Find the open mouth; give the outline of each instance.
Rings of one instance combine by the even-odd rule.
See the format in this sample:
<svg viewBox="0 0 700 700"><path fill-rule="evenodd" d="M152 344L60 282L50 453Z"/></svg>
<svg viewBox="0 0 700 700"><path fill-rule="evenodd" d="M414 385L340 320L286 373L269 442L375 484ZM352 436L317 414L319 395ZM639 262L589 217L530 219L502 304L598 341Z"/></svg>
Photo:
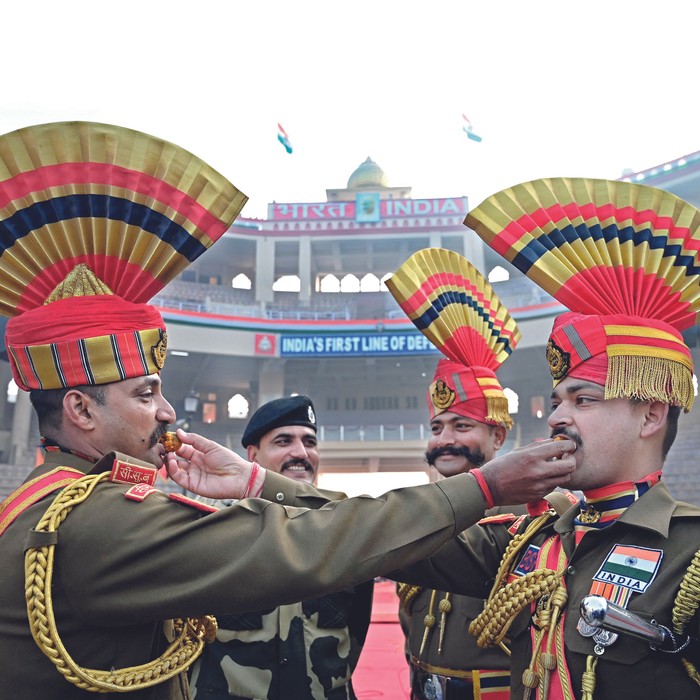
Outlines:
<svg viewBox="0 0 700 700"><path fill-rule="evenodd" d="M292 473L303 474L310 470L305 465L301 464L291 464L293 465L288 465L284 467L283 471Z"/></svg>

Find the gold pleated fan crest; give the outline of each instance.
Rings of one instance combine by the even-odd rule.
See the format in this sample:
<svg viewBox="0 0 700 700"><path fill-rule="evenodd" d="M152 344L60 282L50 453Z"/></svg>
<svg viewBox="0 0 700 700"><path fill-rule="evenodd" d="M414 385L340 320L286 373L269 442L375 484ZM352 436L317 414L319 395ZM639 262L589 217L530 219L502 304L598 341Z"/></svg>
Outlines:
<svg viewBox="0 0 700 700"><path fill-rule="evenodd" d="M516 347L521 335L516 323L482 274L464 257L450 250L435 248L428 248L416 252L404 262L385 284L402 309L422 334L448 358L463 365L484 367L495 371Z"/></svg>
<svg viewBox="0 0 700 700"><path fill-rule="evenodd" d="M109 290L126 300L139 303L150 299L229 229L248 198L214 169L189 152L162 139L122 127L86 122L63 122L27 127L0 137L0 314L13 316L43 304L76 266L84 263Z"/></svg>
<svg viewBox="0 0 700 700"><path fill-rule="evenodd" d="M581 178L550 178L523 183L492 195L468 214L465 221L485 242L569 309L586 314L622 314L664 321L680 331L693 325L700 310L700 281L698 255L700 248L700 210L666 191L637 183Z"/></svg>

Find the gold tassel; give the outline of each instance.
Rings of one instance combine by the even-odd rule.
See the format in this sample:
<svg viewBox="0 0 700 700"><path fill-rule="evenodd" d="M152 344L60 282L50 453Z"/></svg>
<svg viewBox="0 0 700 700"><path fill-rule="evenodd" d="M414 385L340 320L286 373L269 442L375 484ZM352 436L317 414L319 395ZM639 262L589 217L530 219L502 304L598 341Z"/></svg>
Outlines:
<svg viewBox="0 0 700 700"><path fill-rule="evenodd" d="M486 400L487 410L486 419L492 421L504 424L509 429L513 427L513 420L508 411L508 399L504 396L486 396Z"/></svg>
<svg viewBox="0 0 700 700"><path fill-rule="evenodd" d="M676 352L669 356L650 357L648 352L654 349L644 346L645 355L608 355L608 370L605 389L605 398L635 398L643 400L657 400L669 404L682 406L687 413L694 403L694 390L692 380L692 370L686 365L675 359L680 355ZM625 346L625 352L631 351L630 346Z"/></svg>
<svg viewBox="0 0 700 700"><path fill-rule="evenodd" d="M440 628L438 650L438 654L442 654L443 644L446 625L446 617L452 608L452 604L449 599L450 593L446 593L444 599L439 602L439 610L441 614Z"/></svg>
<svg viewBox="0 0 700 700"><path fill-rule="evenodd" d="M433 612L436 595L436 591L433 589L431 596L428 614L425 615L424 621L425 629L419 652L419 657L422 656L423 652L429 636L430 632L436 623L436 618Z"/></svg>

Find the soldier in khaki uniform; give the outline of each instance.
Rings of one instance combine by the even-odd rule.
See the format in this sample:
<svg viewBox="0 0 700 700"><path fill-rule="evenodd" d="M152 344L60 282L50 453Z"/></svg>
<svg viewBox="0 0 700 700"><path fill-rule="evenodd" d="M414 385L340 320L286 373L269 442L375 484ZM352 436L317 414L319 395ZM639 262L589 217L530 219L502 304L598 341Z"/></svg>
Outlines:
<svg viewBox="0 0 700 700"><path fill-rule="evenodd" d="M515 348L521 336L517 325L481 273L465 259L452 251L429 249L414 253L388 281L388 288L419 329L432 341L469 334L469 341L458 344L443 343L440 349L450 354L438 362L427 396L431 433L424 459L443 477L467 472L494 458L502 446L513 423L508 411L508 402L495 372ZM406 637L406 655L411 668L411 700L462 700L476 686L484 698L499 700L509 695L509 658L502 648L480 649L468 631L469 624L483 611L485 597L471 597L402 583L397 586L400 600L399 618ZM446 295L445 285L440 284L428 294L426 288L439 266L451 270L459 270L464 280L461 303L445 306L425 323L426 308L424 303L416 309L416 295L422 292L437 301ZM490 509L486 514L490 519L509 524L526 511L524 505ZM435 329L442 321L449 333L441 334ZM478 289L479 295L469 292Z"/></svg>
<svg viewBox="0 0 700 700"><path fill-rule="evenodd" d="M6 203L1 211L0 312L10 316L5 337L14 379L22 390L29 391L44 439L45 459L0 508L0 699L69 700L101 696L179 700L188 696L186 672L214 630L209 614L256 610L344 589L429 555L483 514L487 482L504 502L541 496L573 470L572 441L539 443L502 459L499 469L485 465L481 483L470 474L373 498L348 499L326 505L312 487L269 472L202 437L180 435L186 443L168 456L159 440L177 416L162 394L159 373L167 356L167 332L159 311L144 303L227 230L246 199L234 186L187 151L139 132L101 124L74 122L31 127L0 137L0 192ZM216 512L187 498L160 493L154 486L157 468L165 460L175 481L212 499L262 496Z"/></svg>
<svg viewBox="0 0 700 700"><path fill-rule="evenodd" d="M368 582L320 597L260 611L217 615L218 629L216 641L207 645L192 669L191 685L194 697L210 700L228 700L233 697L249 700L268 700L319 699L350 700L355 698L351 677L360 656L370 621L374 581ZM315 483L319 467L319 450L315 409L310 397L297 395L273 400L259 407L251 417L241 440L249 460L262 464L266 469L309 484ZM231 505L218 501L213 505Z"/></svg>
<svg viewBox="0 0 700 700"><path fill-rule="evenodd" d="M527 518L506 529L488 522L472 527L430 559L397 574L468 595L480 595L485 578L492 581L487 607L469 627L480 645L492 646L511 639L511 697L536 699L635 700L642 698L695 698L699 697L700 509L673 499L662 479L662 466L676 435L679 412L690 410L694 400L692 358L680 331L696 323L700 302L700 211L666 192L632 183L560 178L526 183L494 195L470 213L466 220L487 242L572 310L556 318L547 347L547 359L553 379L552 408L548 421L552 436L576 441L576 470L567 485L584 493L581 502L559 517L554 512ZM602 610L614 606L665 629L664 644L653 644L617 628L599 627L586 613L595 599Z"/></svg>

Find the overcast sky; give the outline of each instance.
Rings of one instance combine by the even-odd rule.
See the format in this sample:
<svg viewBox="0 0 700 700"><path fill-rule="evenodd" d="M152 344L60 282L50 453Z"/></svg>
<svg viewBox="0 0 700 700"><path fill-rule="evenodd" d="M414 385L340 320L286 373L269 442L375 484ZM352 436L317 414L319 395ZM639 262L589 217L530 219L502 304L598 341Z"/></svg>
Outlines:
<svg viewBox="0 0 700 700"><path fill-rule="evenodd" d="M0 45L3 78L0 133L40 122L77 119L115 123L155 134L189 149L223 173L251 198L243 215L265 217L267 202L325 202L325 189L345 187L350 174L368 155L383 168L393 186L412 186L414 197L468 196L473 207L493 191L536 177L569 175L618 178L626 168L640 170L700 150L697 35L700 24L700 5L692 0L590 0L586 2L493 0L356 0L342 3L331 0L170 1L154 0L72 0L52 1L11 0L3 6L3 39ZM276 140L278 120L287 131L295 152L289 156ZM470 141L462 131L462 114L466 113L483 142Z"/></svg>

